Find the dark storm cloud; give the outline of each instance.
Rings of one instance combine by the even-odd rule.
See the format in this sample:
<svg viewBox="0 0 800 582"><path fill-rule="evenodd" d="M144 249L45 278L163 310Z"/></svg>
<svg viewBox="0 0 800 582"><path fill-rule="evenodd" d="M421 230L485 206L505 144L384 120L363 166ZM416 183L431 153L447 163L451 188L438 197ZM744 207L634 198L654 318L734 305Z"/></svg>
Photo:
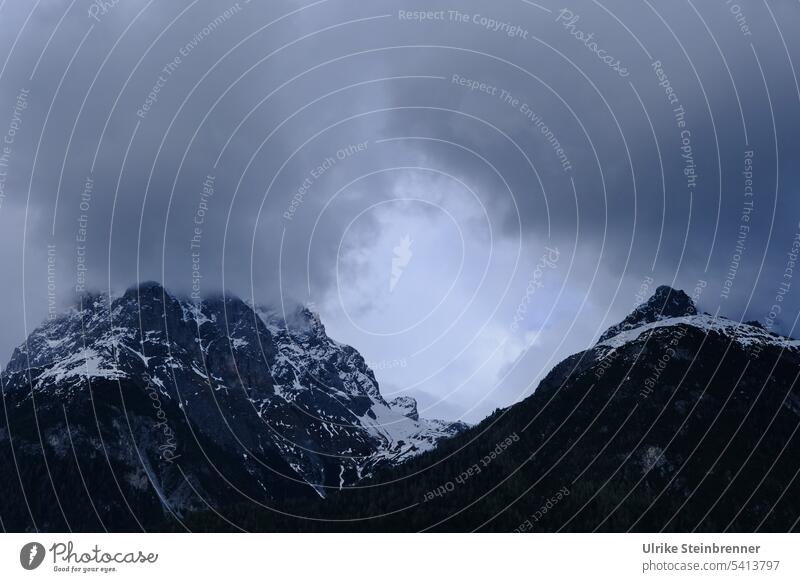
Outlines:
<svg viewBox="0 0 800 582"><path fill-rule="evenodd" d="M390 259L394 237L444 226L442 215L454 215L468 238L463 298L480 282L482 253L490 239L504 255L465 313L473 325L460 330L474 345L441 342L428 350L428 359L459 366L460 348L488 350L510 318L546 245L560 248L563 258L547 282L550 295L536 298L543 311L527 323L539 333L534 350L519 336L481 380L509 386L479 406L508 404L541 372L630 310L643 281L692 289L703 280L702 307L736 318L765 318L774 304L781 308L770 321L777 331L792 332L798 306L797 293L780 294L800 218L795 167L799 95L791 61L800 59L790 26L798 8L793 2L743 3L738 13L724 2L574 2L567 5L473 1L453 5L443 2L138 2L123 0L113 5L78 2L6 2L0 11L2 58L9 57L0 79L0 132L5 134L23 94L0 210L5 315L2 354L23 339L23 313L28 331L47 315L49 303L70 301L78 284L117 292L139 280L157 279L181 293L230 291L264 302L313 301L329 311L333 329L369 352L373 340L358 335L335 306L337 294L365 313L387 308L366 250L385 247ZM433 260L418 252L408 272L420 286L436 279L455 252ZM409 354L422 340L412 335L374 346L374 359ZM382 320L398 323L425 300L411 293ZM369 207L398 196L428 200L412 210L406 205ZM55 248L54 284L47 288L48 244ZM442 381L435 378L418 386L418 394L436 394ZM394 384L422 382L419 378L385 376ZM752 168L752 197L744 174ZM510 369L520 378L499 380ZM461 411L476 403L467 395ZM491 319L494 333L480 326Z"/></svg>

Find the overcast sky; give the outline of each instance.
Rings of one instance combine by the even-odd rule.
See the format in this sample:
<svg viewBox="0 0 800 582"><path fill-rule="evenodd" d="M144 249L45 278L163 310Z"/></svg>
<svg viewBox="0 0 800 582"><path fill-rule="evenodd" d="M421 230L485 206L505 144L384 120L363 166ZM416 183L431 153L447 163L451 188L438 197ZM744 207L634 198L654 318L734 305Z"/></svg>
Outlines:
<svg viewBox="0 0 800 582"><path fill-rule="evenodd" d="M374 367L385 396L416 396L423 416L475 420L530 393L542 375L565 356L585 348L661 283L696 292L702 309L740 320L765 320L775 331L794 335L800 292L786 271L800 222L798 162L800 88L792 62L800 64L800 42L789 26L800 17L800 6L792 0L740 2L681 0L530 2L465 1L455 3L335 0L300 2L0 0L0 192L0 263L2 267L0 349L3 361L48 314L49 301L69 305L83 275L89 288L117 293L141 280L158 280L177 293L189 294L199 273L201 293L232 292L250 301L278 306L312 302L333 338L354 345ZM56 273L48 297L48 257Z"/></svg>

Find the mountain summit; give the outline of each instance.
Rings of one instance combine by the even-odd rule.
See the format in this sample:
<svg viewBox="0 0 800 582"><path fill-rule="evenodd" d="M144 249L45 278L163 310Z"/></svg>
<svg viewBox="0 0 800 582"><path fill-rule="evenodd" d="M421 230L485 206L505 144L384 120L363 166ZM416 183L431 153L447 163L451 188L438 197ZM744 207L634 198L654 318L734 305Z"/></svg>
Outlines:
<svg viewBox="0 0 800 582"><path fill-rule="evenodd" d="M109 522L116 531L146 528L197 509L240 501L267 506L289 498L323 497L340 488L355 484L382 466L401 463L466 428L465 424L421 419L413 397L385 401L372 371L357 350L330 339L317 315L304 307L285 314L249 305L236 297L217 297L198 303L180 299L156 283L145 283L114 299L99 295L85 295L68 313L37 328L15 352L1 377L6 415L0 421L0 466L21 468L3 471L0 477L0 514L6 529L101 530ZM36 504L26 504L25 494L36 491Z"/></svg>
<svg viewBox="0 0 800 582"><path fill-rule="evenodd" d="M599 338L600 343L623 332L645 324L676 317L689 316L697 314L697 309L691 298L683 290L676 290L668 286L664 285L658 287L650 299L637 307L620 323L611 327Z"/></svg>

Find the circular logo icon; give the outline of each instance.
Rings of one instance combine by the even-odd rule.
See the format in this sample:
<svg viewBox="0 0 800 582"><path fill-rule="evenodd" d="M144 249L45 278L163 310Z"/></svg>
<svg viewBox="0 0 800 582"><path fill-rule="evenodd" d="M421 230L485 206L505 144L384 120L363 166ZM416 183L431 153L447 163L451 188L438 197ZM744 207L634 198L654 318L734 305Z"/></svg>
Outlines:
<svg viewBox="0 0 800 582"><path fill-rule="evenodd" d="M27 570L33 570L40 566L45 557L45 549L43 545L37 542L30 542L23 546L20 552L20 562L23 568Z"/></svg>

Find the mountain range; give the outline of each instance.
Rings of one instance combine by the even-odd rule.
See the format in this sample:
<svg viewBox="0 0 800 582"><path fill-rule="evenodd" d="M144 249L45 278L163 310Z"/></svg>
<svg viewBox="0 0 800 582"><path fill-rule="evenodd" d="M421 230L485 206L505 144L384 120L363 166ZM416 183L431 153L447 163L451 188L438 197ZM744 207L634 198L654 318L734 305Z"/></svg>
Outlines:
<svg viewBox="0 0 800 582"><path fill-rule="evenodd" d="M40 327L17 349L2 376L4 413L0 420L0 517L6 530L341 531L797 531L800 518L800 393L800 342L771 332L756 323L741 323L699 312L688 294L665 286L587 349L569 357L550 371L529 398L497 411L475 426L419 418L413 398L384 399L371 370L356 350L330 339L318 317L304 307L285 315L229 297L193 303L174 297L158 284L144 284L115 299L86 295L72 311Z"/></svg>

